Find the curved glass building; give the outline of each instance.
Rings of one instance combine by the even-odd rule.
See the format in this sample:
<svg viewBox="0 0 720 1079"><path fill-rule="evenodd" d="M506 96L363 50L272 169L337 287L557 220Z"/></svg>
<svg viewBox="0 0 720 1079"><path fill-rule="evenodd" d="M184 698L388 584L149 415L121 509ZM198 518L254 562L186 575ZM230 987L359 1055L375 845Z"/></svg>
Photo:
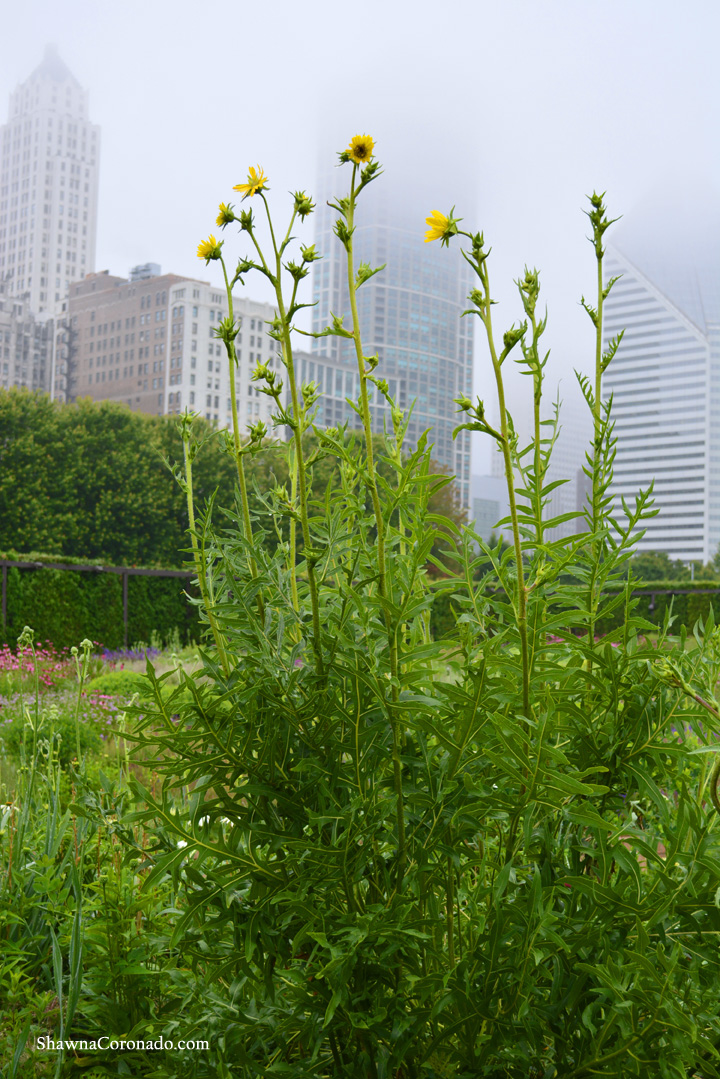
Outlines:
<svg viewBox="0 0 720 1079"><path fill-rule="evenodd" d="M378 376L387 379L392 395L405 410L415 401L407 441L412 446L428 428L433 458L456 476L461 502L468 508L470 500L470 436L465 430L453 442L452 431L459 421L455 398L462 394L471 396L473 385L473 318L461 318L471 286L471 271L460 254L459 243L443 249L439 242L424 243L425 219L436 206L420 193L392 187L384 174L361 193L354 237L356 266L363 261L374 267L386 264L385 269L366 282L358 291L358 308L366 354L379 356ZM331 322L331 314L344 315L346 327L351 325L347 292L346 252L332 230L339 213L326 204L344 191L349 182L350 165L321 176L316 195L316 246L323 259L314 264L312 331L319 332ZM356 361L353 343L339 337L318 338L312 346L320 367L327 369L326 386L343 386L343 393L325 392L318 421L329 426L348 419L354 425L358 419L345 401L345 389L353 384L352 397L357 393ZM381 431L384 423L392 430L389 414L382 401L374 401L374 426Z"/></svg>
<svg viewBox="0 0 720 1079"><path fill-rule="evenodd" d="M645 535L639 540L638 550L666 552L673 559L708 561L717 553L720 538L720 222L716 213L704 214L697 207L695 221L668 223L670 215L658 213L644 221L631 221L607 253L606 269L608 276L622 275L606 301L605 335L609 338L624 330L623 340L604 380L605 395L612 394L617 444L613 490L617 512L621 511L621 497L632 499L639 488L647 488L653 481L657 515L645 523Z"/></svg>

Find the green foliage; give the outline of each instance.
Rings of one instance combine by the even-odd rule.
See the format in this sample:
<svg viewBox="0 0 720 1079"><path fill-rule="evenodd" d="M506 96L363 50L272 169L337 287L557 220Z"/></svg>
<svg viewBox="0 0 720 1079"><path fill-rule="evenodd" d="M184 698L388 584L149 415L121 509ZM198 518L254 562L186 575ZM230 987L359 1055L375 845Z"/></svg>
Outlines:
<svg viewBox="0 0 720 1079"><path fill-rule="evenodd" d="M678 582L713 581L717 579L718 571L718 565L711 563L704 565L698 561L691 562L678 560L671 560L666 552L652 552L644 551L635 555L629 563L633 578L643 581L673 580Z"/></svg>
<svg viewBox="0 0 720 1079"><path fill-rule="evenodd" d="M690 573L686 564L678 560L671 560L666 552L639 552L629 561L633 577L643 581L655 581L663 579L680 581L690 579Z"/></svg>
<svg viewBox="0 0 720 1079"><path fill-rule="evenodd" d="M89 695L112 695L130 699L134 694L141 693L146 686L145 679L132 670L118 670L108 671L89 680L85 687L85 692Z"/></svg>
<svg viewBox="0 0 720 1079"><path fill-rule="evenodd" d="M45 755L51 750L62 768L67 768L76 755L76 720L75 709L70 701L66 701L63 707L47 707L41 712L42 719L38 727L38 737ZM3 707L3 721L0 727L0 745L10 761L21 763L24 748L32 737L31 720L19 705ZM95 709L89 714L83 715L77 723L79 742L83 754L95 753L100 749L102 729L110 715L100 716L101 709Z"/></svg>
<svg viewBox="0 0 720 1079"><path fill-rule="evenodd" d="M35 626L39 634L61 647L66 647L89 634L93 640L115 647L122 645L123 635L122 581L118 576L107 574L95 574L48 569L36 570L19 570L13 566L8 575L8 622L5 639L12 642L19 637L25 625Z"/></svg>
<svg viewBox="0 0 720 1079"><path fill-rule="evenodd" d="M170 636L175 630L183 641L192 640L200 634L196 607L188 603L185 592L190 590L189 581L176 578L163 578L144 576L130 576L128 584L128 606L129 610L128 641L150 640L153 633L163 638Z"/></svg>
<svg viewBox="0 0 720 1079"><path fill-rule="evenodd" d="M97 768L98 734L89 725L87 697L65 691L40 695L37 682L35 690L23 698L9 726L1 727L3 742L9 737L19 761L17 788L3 791L0 806L0 1059L6 1079L32 1079L106 1075L119 1074L150 1075L154 1053L102 1050L86 1055L39 1049L37 1038L49 1036L56 1042L67 1036L82 1039L150 1037L159 1008L165 1009L160 1029L171 1039L179 994L173 987L173 976L182 976L180 956L170 946L170 920L174 899L169 887L143 894L141 866L146 836L124 828L123 837L134 853L123 859L118 833L127 797L127 761L118 741L114 748L104 744L103 768ZM89 651L83 648L79 671L82 680L89 666ZM80 733L80 760L69 761L76 747L76 726Z"/></svg>
<svg viewBox="0 0 720 1079"><path fill-rule="evenodd" d="M182 560L187 524L183 499L163 461L177 457L178 441L173 419L136 413L118 404L85 400L69 405L50 401L44 394L15 389L0 391L0 547L55 552L61 555L103 559L113 564L177 566ZM218 487L226 504L233 499L232 465L217 439L209 439L197 476L197 497L204 502ZM203 437L213 430L200 421Z"/></svg>
<svg viewBox="0 0 720 1079"><path fill-rule="evenodd" d="M692 639L671 636L667 619L651 648L627 578L635 537L654 510L646 492L614 520L610 490L616 441L601 379L615 349L602 350L602 240L609 223L601 197L593 194L589 213L600 284L596 305L584 302L596 334L595 378L579 380L594 422L586 469L592 487L582 535L558 541L543 513L553 488L546 475L558 425L539 421L545 364L537 318L538 274L527 270L518 283L524 317L495 348L486 248L481 234L465 233L451 214L437 238L463 238L478 281L468 308L485 326L501 419L490 428L482 402L459 401L465 425L497 441L508 481L510 546L481 543L430 505L445 483L433 470L426 445L403 453L406 421L386 390L394 427L379 442L370 435L368 388L378 361L363 354L354 293L353 236L358 193L380 173L373 161L352 167L350 194L336 203L339 237L347 253L353 329L334 325L323 332L353 339L359 364L361 440L342 431L311 432L314 389L295 382L291 337L296 290L282 303L282 262L295 220L260 269L277 290L279 315L272 332L282 344L292 403L271 391L291 442L269 448L259 427L246 442L232 432L237 495L210 516L194 509L204 444L187 418L182 428L186 468L181 480L208 637L200 670L147 671L148 697L134 711L135 756L154 770L131 769L119 742L114 773L93 775L79 749L75 801L63 814L56 742L43 749L44 697L27 702L19 808L6 808L0 825L1 1037L15 1056L10 1079L29 1061L22 1042L45 1021L59 1033L210 1038L211 1049L194 1057L138 1052L91 1059L99 1074L129 1073L154 1079L290 1077L294 1079L569 1079L633 1077L720 1079L720 795L715 729L720 720L720 636L711 611ZM520 447L504 403L503 363L516 346L533 388L536 424L532 443ZM250 494L252 462L268 454L270 475L288 479ZM81 1074L86 1062L57 1059L56 1076ZM222 334L234 372L233 320ZM618 633L597 638L620 612ZM58 1001L50 1019L38 1013L48 999ZM241 226L261 251L247 213ZM90 642L78 667L86 678ZM17 1005L24 988L33 1003Z"/></svg>
<svg viewBox="0 0 720 1079"><path fill-rule="evenodd" d="M51 403L45 394L14 388L0 391L0 549L53 552L66 561L73 557L86 564L95 560L116 565L182 566L187 548L187 519L184 499L164 461L176 461L181 447L174 418L135 413L117 403L83 400L76 404ZM216 491L219 506L233 505L235 484L234 463L211 425L199 418L195 421L197 437L204 444L194 474L195 500L202 507ZM246 465L249 501L260 518L265 512L264 496L274 484L289 482L287 462L269 443L259 448ZM320 496L338 467L335 458L324 456L313 467L310 486ZM77 620L88 634L86 614L93 618L93 604L86 613L79 603ZM309 455L318 444L311 431L304 438Z"/></svg>
<svg viewBox="0 0 720 1079"><path fill-rule="evenodd" d="M519 284L525 322L504 334L502 352L495 349L484 238L458 230L481 286L470 295L471 312L483 321L501 408L498 428L488 426L482 402L459 401L468 426L494 437L505 461L513 544L491 547L465 534L456 558L431 587L426 565L441 532L453 526L428 508L434 479L425 445L403 457L404 420L392 401L393 423L375 459L365 382L376 365L363 355L354 307L352 245L357 193L378 174L353 166L350 196L337 202L355 326L327 328L356 341L365 445L332 431L321 433L316 461L332 455L339 466L321 499L305 481L311 467L302 442L315 390L294 384L289 316L279 317L273 331L282 342L293 405L276 404L293 437L285 452L294 490L268 492L262 518L243 500L212 527L203 519L191 530L205 618L212 630L201 676L186 672L176 691L147 664L156 703L136 717L138 752L157 761L161 790L135 783L137 806L126 822L152 832L152 865L145 886L177 888L180 913L173 932L199 985L189 1009L199 1026L223 1031L214 1062L227 1075L431 1079L441 1076L535 1079L626 1076L720 1077L719 889L720 835L711 724L719 720L720 636L710 615L690 652L664 628L655 650L642 645L651 624L637 614L626 583L635 537L654 510L642 492L621 520L609 517L615 439L600 380L614 350L603 353L601 309L611 283L586 307L596 332L596 378L580 380L594 423L586 467L592 489L582 536L549 540L560 520L546 521L547 469L557 430L539 420L545 362L538 344L546 323L536 321L539 275L527 271ZM532 382L537 424L531 445L519 447L504 401L502 364L517 344ZM590 214L600 282L606 216L601 197L592 196ZM595 634L620 611L622 628L612 645ZM280 294L281 245L263 271ZM254 446L236 439L239 485ZM428 628L443 600L444 639L433 639ZM188 493L196 444L188 429ZM267 544L270 520L280 541Z"/></svg>
<svg viewBox="0 0 720 1079"><path fill-rule="evenodd" d="M633 605L635 613L655 629L663 626L669 617L676 631L682 626L691 631L699 619L703 624L712 612L720 614L720 581L703 579L694 581L687 580L641 580L633 583ZM624 610L621 605L613 611L610 617L600 621L599 628L603 633L612 634L622 627L624 620ZM616 585L614 589L617 595L624 590L624 586Z"/></svg>

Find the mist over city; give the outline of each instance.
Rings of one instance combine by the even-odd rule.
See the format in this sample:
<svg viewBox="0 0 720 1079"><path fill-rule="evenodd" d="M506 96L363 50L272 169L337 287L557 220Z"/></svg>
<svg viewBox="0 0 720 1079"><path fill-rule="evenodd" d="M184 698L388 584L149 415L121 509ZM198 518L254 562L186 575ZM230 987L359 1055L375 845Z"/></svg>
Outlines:
<svg viewBox="0 0 720 1079"><path fill-rule="evenodd" d="M251 163L261 162L278 208L288 191L326 189L339 152L357 131L372 134L391 217L420 238L430 210L453 211L470 231L482 230L492 250L492 289L502 330L521 319L516 281L528 266L540 270L541 302L548 310L545 415L555 397L563 401L563 427L556 459L568 448L565 471L581 468L589 422L574 371L587 373L592 362L592 328L578 301L593 288L594 265L587 239L586 197L594 190L606 192L611 215L621 218L608 237L663 258L681 241L686 266L717 242L720 162L715 130L719 99L712 43L719 19L715 5L697 2L681 14L672 3L609 3L600 20L584 5L558 2L541 9L535 5L449 4L440 19L432 5L418 4L410 11L369 2L360 17L347 21L327 3L310 3L298 28L291 5L280 4L271 28L267 11L211 3L198 13L191 4L152 4L150 8L132 2L119 13L104 5L33 3L10 11L6 26L7 58L1 75L5 94L12 94L49 49L87 95L88 118L98 129L92 249L81 268L126 277L131 267L150 264L170 273L222 282L213 262L198 273L196 242L213 226L216 204L227 200ZM487 350L477 325L470 388L494 408ZM518 430L526 432L532 405L525 377L512 369L507 375L510 405ZM491 441L476 434L472 436L472 475L490 475L497 462ZM251 301L271 301L269 283L256 274L242 290ZM317 215L297 230L302 243L316 238ZM247 254L240 236L227 237L234 258ZM299 288L302 302L312 302L313 275ZM297 318L300 328L310 328L308 310ZM567 484L565 510L576 499Z"/></svg>

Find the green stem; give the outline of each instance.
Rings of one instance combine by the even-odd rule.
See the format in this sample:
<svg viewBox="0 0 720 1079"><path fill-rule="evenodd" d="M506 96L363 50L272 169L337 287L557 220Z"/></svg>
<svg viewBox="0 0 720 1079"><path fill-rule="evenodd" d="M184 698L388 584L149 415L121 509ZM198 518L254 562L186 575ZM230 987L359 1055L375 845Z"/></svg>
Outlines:
<svg viewBox="0 0 720 1079"><path fill-rule="evenodd" d="M592 535L596 534L600 521L601 478L600 465L602 458L602 426L601 403L602 381L602 355L603 285L603 250L600 243L596 241L597 281L598 300L597 304L595 366L593 412L593 448ZM588 647L592 653L594 646L597 608L599 599L596 578L596 571L601 553L599 541L593 540L593 570L590 581L588 635ZM592 657L588 665L592 667Z"/></svg>
<svg viewBox="0 0 720 1079"><path fill-rule="evenodd" d="M197 575L202 597L223 671L226 677L229 675L229 666L224 643L212 610L212 603L207 584L204 560L201 555L197 540L194 507L192 472L192 459L186 439L183 444L184 450L185 482L189 523L189 530Z"/></svg>
<svg viewBox="0 0 720 1079"><path fill-rule="evenodd" d="M317 673L322 676L324 668L322 656L318 587L315 570L315 563L311 554L312 545L307 506L308 495L306 469L302 443L304 411L300 406L290 335L290 327L282 293L281 278L282 265L280 252L277 247L268 205L261 192L269 224L276 262L276 271L274 282L279 317L282 329L283 358L288 374L293 412L293 423L292 430L296 456L300 517L305 553L312 613L313 635L313 648Z"/></svg>
<svg viewBox="0 0 720 1079"><path fill-rule="evenodd" d="M541 430L542 372L540 368L539 354L537 342L538 338L536 317L533 310L531 320L535 369L533 373L534 431L534 464L537 506L536 504L536 534L538 547L544 543L544 523L542 513L542 491L544 477L542 463L541 438ZM542 554L540 565L545 561Z"/></svg>
<svg viewBox="0 0 720 1079"><path fill-rule="evenodd" d="M448 855L446 865L446 923L448 946L448 956L451 967L455 965L454 926L454 870L451 857Z"/></svg>
<svg viewBox="0 0 720 1079"><path fill-rule="evenodd" d="M394 784L398 838L397 861L397 886L400 891L404 875L406 858L406 836L402 782L401 741L401 726L397 708L398 698L398 659L396 627L393 623L387 604L389 599L385 555L385 528L375 475L371 417L357 303L354 267L353 238L357 166L353 164L350 196L346 215L348 235L346 246L348 286L353 330L353 336L359 373L361 414L365 440L368 481L376 524L378 565L378 592L384 604L383 608L388 642L391 680Z"/></svg>
<svg viewBox="0 0 720 1079"><path fill-rule="evenodd" d="M83 652L82 663L76 658L76 668L78 679L78 691L76 700L75 713L76 755L79 767L81 763L81 754L79 732L79 717L83 686L86 678L89 653L87 648L83 648Z"/></svg>
<svg viewBox="0 0 720 1079"><path fill-rule="evenodd" d="M247 544L252 545L252 529L246 480L241 446L237 408L235 371L237 363L237 358L234 340L230 339L225 341L228 358L233 437L233 441L241 500L244 533ZM234 314L233 299L224 259L220 259L224 277L228 302L229 321L234 325ZM254 555L250 554L249 561L251 573L254 580L258 577L257 565ZM260 617L264 622L264 606L261 594L257 598Z"/></svg>
<svg viewBox="0 0 720 1079"><path fill-rule="evenodd" d="M545 476L541 444L542 434L541 411L543 374L538 347L539 335L534 306L530 315L532 332L533 368L534 440L534 495L535 505L534 509L537 555L534 571L535 581L541 578L545 562L545 555L542 549L545 536L543 513L543 498L542 493ZM533 621L533 655L535 655L538 647L543 648L546 640L545 627L546 603L544 598L538 598L535 604L536 615Z"/></svg>
<svg viewBox="0 0 720 1079"><path fill-rule="evenodd" d="M294 516L290 518L290 561L291 583L291 593L294 608L298 613L300 609L297 584L296 552L297 546L297 523ZM293 507L296 505L298 477L297 460L293 445L292 454L291 491L291 503Z"/></svg>
<svg viewBox="0 0 720 1079"><path fill-rule="evenodd" d="M512 529L517 579L517 618L521 649L523 712L529 718L531 714L530 699L530 667L527 630L527 589L524 576L521 541L510 444L509 427L501 365L495 346L490 313L492 303L490 294L489 277L485 263L481 263L479 274L483 289L485 301L483 320L485 327L497 389L500 419L501 449L503 457Z"/></svg>

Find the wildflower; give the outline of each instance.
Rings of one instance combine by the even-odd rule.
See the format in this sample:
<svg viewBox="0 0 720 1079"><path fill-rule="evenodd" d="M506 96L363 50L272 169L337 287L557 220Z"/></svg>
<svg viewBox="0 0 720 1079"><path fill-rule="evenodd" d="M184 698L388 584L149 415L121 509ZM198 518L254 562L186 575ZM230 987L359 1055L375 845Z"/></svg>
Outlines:
<svg viewBox="0 0 720 1079"><path fill-rule="evenodd" d="M363 135L359 135L353 137L346 151L347 159L351 160L357 164L364 164L370 161L373 155L374 141L371 136Z"/></svg>
<svg viewBox="0 0 720 1079"><path fill-rule="evenodd" d="M210 234L209 239L200 243L197 250L197 257L205 259L207 264L212 260L216 260L221 258L221 249L223 242L218 242L214 236Z"/></svg>
<svg viewBox="0 0 720 1079"><path fill-rule="evenodd" d="M216 219L216 224L220 227L224 227L236 219L231 204L220 203L218 215Z"/></svg>
<svg viewBox="0 0 720 1079"><path fill-rule="evenodd" d="M447 216L438 211L432 211L429 217L426 218L426 223L429 227L425 235L425 242L431 242L439 238L443 244L447 245L451 236L457 234L457 223L452 214L452 210Z"/></svg>
<svg viewBox="0 0 720 1079"><path fill-rule="evenodd" d="M243 184L234 185L233 190L241 192L244 198L251 197L258 192L267 189L267 178L259 164L255 167L249 167L248 178L247 183Z"/></svg>

